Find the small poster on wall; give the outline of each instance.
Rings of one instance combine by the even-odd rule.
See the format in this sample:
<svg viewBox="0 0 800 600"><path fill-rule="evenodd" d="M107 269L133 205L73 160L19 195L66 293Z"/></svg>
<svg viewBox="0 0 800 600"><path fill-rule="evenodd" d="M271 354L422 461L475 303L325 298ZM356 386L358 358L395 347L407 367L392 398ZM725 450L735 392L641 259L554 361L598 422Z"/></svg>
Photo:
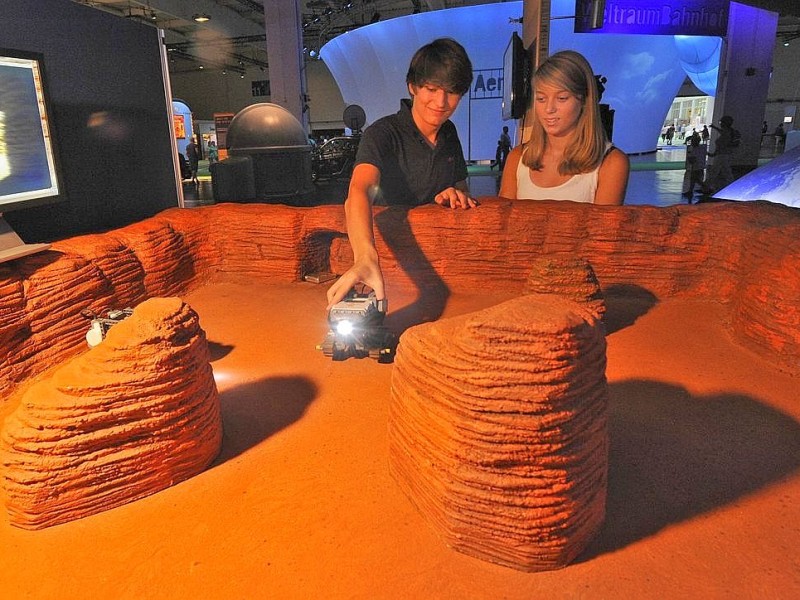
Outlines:
<svg viewBox="0 0 800 600"><path fill-rule="evenodd" d="M234 116L234 113L214 113L215 132L220 161L227 157L227 134L230 123Z"/></svg>
<svg viewBox="0 0 800 600"><path fill-rule="evenodd" d="M176 139L185 139L186 137L185 116L177 114L173 116L174 120L174 131Z"/></svg>

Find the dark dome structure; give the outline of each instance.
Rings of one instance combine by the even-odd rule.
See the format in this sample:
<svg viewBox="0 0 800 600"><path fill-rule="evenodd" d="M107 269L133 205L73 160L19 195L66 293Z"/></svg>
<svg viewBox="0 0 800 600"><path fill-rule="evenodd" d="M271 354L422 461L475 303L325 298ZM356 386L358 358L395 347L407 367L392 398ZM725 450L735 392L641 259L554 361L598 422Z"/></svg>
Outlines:
<svg viewBox="0 0 800 600"><path fill-rule="evenodd" d="M304 128L294 115L282 106L270 103L260 103L245 107L233 117L228 129L226 143L230 158L218 164L212 173L216 201L239 201L284 202L290 204L304 204L313 192L311 157L311 146Z"/></svg>
<svg viewBox="0 0 800 600"><path fill-rule="evenodd" d="M246 107L237 113L230 123L227 135L227 145L231 153L271 151L286 149L291 149L295 150L299 147L306 147L310 150L308 138L300 122L284 107L270 103L258 103Z"/></svg>

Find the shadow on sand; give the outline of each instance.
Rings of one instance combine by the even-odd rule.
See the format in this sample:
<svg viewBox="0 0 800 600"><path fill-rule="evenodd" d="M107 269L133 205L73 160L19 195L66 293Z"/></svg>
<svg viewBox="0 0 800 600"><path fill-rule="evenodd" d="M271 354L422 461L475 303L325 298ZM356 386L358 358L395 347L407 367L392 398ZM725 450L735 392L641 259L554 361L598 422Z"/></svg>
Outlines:
<svg viewBox="0 0 800 600"><path fill-rule="evenodd" d="M606 314L604 318L607 335L634 325L637 319L648 313L658 302L658 298L653 294L641 286L630 284L615 284L602 289L606 304Z"/></svg>
<svg viewBox="0 0 800 600"><path fill-rule="evenodd" d="M391 207L375 214L375 225L398 263L399 269L410 277L418 293L417 300L397 311L389 311L386 326L399 335L403 331L413 325L438 319L443 313L450 294L449 289L421 249L408 221L408 208Z"/></svg>
<svg viewBox="0 0 800 600"><path fill-rule="evenodd" d="M253 447L301 418L317 394L317 388L311 381L303 377L277 377L253 382L230 389L220 394L224 433L221 451L213 465L221 464Z"/></svg>
<svg viewBox="0 0 800 600"><path fill-rule="evenodd" d="M653 381L634 380L610 385L610 413L609 428L611 437L606 521L600 533L579 560L583 561L621 548L652 535L668 526L724 506L796 472L800 466L800 423L750 397L731 394L696 397L682 388Z"/></svg>

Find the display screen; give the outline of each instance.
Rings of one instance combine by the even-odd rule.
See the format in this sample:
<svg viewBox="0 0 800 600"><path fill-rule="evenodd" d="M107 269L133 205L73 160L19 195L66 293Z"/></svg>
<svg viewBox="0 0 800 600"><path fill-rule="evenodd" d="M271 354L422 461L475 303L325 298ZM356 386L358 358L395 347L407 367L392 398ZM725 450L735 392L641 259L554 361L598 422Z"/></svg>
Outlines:
<svg viewBox="0 0 800 600"><path fill-rule="evenodd" d="M504 54L503 63L503 79L502 118L505 120L522 118L527 108L529 97L529 90L530 80L529 75L530 67L527 53L524 48L522 40L516 32L514 32Z"/></svg>
<svg viewBox="0 0 800 600"><path fill-rule="evenodd" d="M58 200L61 192L51 125L48 114L47 96L45 92L42 55L0 49L0 212Z"/></svg>

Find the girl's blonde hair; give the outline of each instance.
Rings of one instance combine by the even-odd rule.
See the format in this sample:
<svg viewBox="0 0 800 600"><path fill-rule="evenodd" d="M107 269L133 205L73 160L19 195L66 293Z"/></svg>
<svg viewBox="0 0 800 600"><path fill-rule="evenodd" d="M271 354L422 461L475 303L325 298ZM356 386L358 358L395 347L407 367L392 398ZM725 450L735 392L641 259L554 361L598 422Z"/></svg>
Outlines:
<svg viewBox="0 0 800 600"><path fill-rule="evenodd" d="M579 53L571 50L565 50L552 55L539 66L532 79L532 88L534 92L538 83L550 85L567 91L578 98L582 104L582 110L577 123L574 143L567 148L558 171L563 175L589 172L598 167L606 153L607 138L601 122L597 82L589 62ZM547 136L538 119L534 119L530 139L524 143L521 160L528 167L535 170L541 169Z"/></svg>

